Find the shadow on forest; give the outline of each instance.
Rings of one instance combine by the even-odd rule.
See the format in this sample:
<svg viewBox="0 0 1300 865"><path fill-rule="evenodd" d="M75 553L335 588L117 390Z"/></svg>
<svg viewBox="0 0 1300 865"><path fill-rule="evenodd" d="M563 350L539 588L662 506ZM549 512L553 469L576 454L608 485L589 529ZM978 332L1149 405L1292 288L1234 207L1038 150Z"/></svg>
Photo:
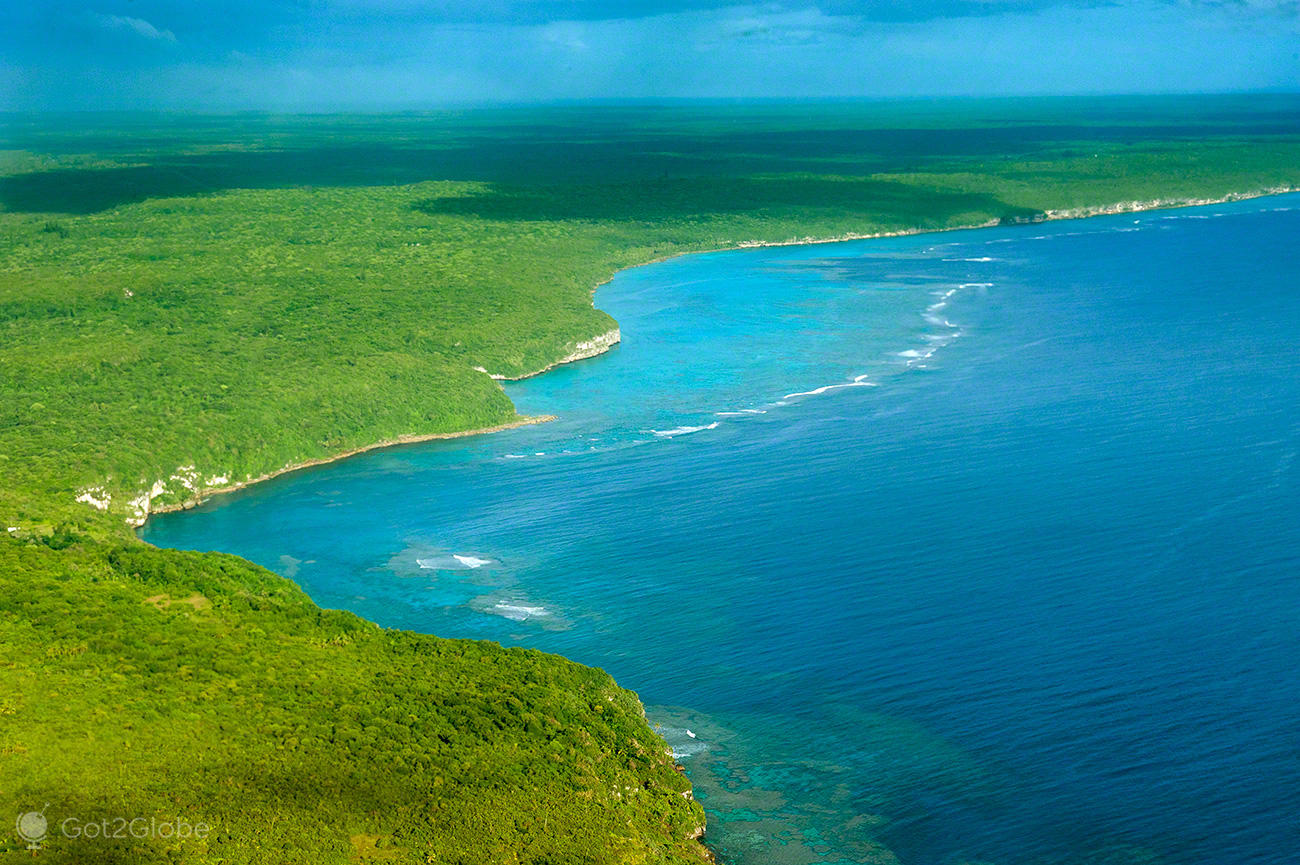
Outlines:
<svg viewBox="0 0 1300 865"><path fill-rule="evenodd" d="M867 179L709 177L705 178L663 179L594 185L510 187L498 186L483 194L423 199L412 206L427 214L452 214L507 221L585 220L608 221L663 220L749 212L776 218L788 212L869 213L890 221L942 226L947 218L961 214L986 213L1001 219L1032 218L1037 211L1012 206L988 194L942 192L897 182Z"/></svg>
<svg viewBox="0 0 1300 865"><path fill-rule="evenodd" d="M324 119L282 131L154 129L66 136L57 140L64 152L84 152L93 147L133 165L119 168L64 169L0 176L0 206L11 212L88 214L147 199L193 195L230 189L392 185L432 180L477 181L523 184L590 184L674 177L740 176L764 173L802 172L857 177L886 171L961 170L964 159L1091 155L1100 143L1127 146L1149 141L1300 132L1294 119L1244 123L1113 123L1108 124L1012 124L962 128L754 129L752 124L717 122L705 133L686 126L679 130L616 129L578 122L487 126L394 125L366 130L364 135ZM53 141L12 135L4 146L50 153ZM531 210L517 199L509 206Z"/></svg>

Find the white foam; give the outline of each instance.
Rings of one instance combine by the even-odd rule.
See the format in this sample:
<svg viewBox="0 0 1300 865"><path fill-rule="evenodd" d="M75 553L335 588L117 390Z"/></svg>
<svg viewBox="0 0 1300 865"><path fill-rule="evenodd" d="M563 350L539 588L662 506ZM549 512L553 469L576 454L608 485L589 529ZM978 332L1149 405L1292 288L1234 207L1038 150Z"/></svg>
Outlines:
<svg viewBox="0 0 1300 865"><path fill-rule="evenodd" d="M986 256L981 257L953 258L944 259L945 262L990 262L998 260L992 257Z"/></svg>
<svg viewBox="0 0 1300 865"><path fill-rule="evenodd" d="M670 746L670 754L675 761L696 756L709 750L709 745L692 730L678 727L661 727L657 724L655 728Z"/></svg>
<svg viewBox="0 0 1300 865"><path fill-rule="evenodd" d="M506 454L502 456L505 459L522 459L526 458L526 454Z"/></svg>
<svg viewBox="0 0 1300 865"><path fill-rule="evenodd" d="M898 357L907 358L907 366L912 366L921 365L920 361L928 359L934 355L940 345L936 344L932 344L928 349L922 350L910 349L898 353Z"/></svg>
<svg viewBox="0 0 1300 865"><path fill-rule="evenodd" d="M820 395L836 389L852 387L874 387L879 385L872 382L866 381L864 376L860 376L849 382L822 386L808 391L792 393L784 396L782 400L787 400L799 397Z"/></svg>
<svg viewBox="0 0 1300 865"><path fill-rule="evenodd" d="M531 617L546 617L551 614L542 606L533 606L510 604L503 602L497 602L491 611L513 621L524 621Z"/></svg>
<svg viewBox="0 0 1300 865"><path fill-rule="evenodd" d="M716 421L707 425L695 426L682 426L667 430L648 430L657 437L672 437L717 428L720 424Z"/></svg>
<svg viewBox="0 0 1300 865"><path fill-rule="evenodd" d="M992 287L993 283L962 283L956 287L940 292L932 293L939 299L927 307L922 316L925 321L936 326L944 326L959 333L946 336L927 335L926 339L933 341L948 340L960 335L960 326L941 316L939 312L946 308L950 299L959 292L965 289L977 288L981 289ZM905 353L901 356L909 356Z"/></svg>
<svg viewBox="0 0 1300 865"><path fill-rule="evenodd" d="M432 558L417 558L416 563L421 569L440 570L455 570L467 568L474 569L493 563L493 560L469 555L450 554L452 555Z"/></svg>

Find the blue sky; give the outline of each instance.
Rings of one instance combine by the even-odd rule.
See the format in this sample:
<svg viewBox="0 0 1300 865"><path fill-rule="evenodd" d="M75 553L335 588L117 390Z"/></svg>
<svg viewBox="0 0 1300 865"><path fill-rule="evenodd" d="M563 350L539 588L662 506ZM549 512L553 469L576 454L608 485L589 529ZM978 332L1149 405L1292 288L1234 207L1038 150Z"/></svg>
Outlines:
<svg viewBox="0 0 1300 865"><path fill-rule="evenodd" d="M617 98L876 97L898 96L1300 90L1300 0L838 0L739 4L716 0L491 0L479 3L445 0L0 0L0 109L148 108L298 110L416 108L465 103Z"/></svg>

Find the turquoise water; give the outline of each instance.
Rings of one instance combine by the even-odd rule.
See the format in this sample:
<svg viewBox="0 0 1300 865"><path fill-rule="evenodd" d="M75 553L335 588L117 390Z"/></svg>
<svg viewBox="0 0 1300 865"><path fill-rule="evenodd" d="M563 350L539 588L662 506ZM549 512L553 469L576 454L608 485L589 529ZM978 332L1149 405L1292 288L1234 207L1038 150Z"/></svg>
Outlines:
<svg viewBox="0 0 1300 865"><path fill-rule="evenodd" d="M1300 195L1206 208L894 239L695 255L621 273L595 300L621 322L625 342L609 354L506 387L522 412L558 414L557 422L484 437L396 448L289 475L149 523L143 535L157 545L233 551L296 579L322 606L347 608L385 625L538 647L606 668L639 694L686 767L710 816L708 839L730 863L990 863L1158 862L1224 865L1294 862L1300 833L1300 500L1295 461L1300 448Z"/></svg>

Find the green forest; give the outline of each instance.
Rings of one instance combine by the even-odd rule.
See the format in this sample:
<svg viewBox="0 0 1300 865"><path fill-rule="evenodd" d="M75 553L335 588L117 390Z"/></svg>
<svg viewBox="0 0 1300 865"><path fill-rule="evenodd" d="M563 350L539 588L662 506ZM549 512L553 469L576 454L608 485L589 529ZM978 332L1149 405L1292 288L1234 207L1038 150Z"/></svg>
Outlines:
<svg viewBox="0 0 1300 865"><path fill-rule="evenodd" d="M397 438L483 429L518 419L491 373L513 377L540 370L617 323L592 306L593 289L620 269L672 255L745 244L1038 221L1062 212L1179 204L1300 188L1300 96L1093 99L566 106L376 115L6 115L0 131L0 818L49 805L49 814L181 817L215 827L206 839L101 842L52 838L40 858L52 862L217 862L660 863L701 861L704 815L634 696L601 671L537 652L379 628L349 613L320 610L294 583L231 555L153 549L131 531L148 513L296 465ZM5 830L0 861L28 859L24 844Z"/></svg>

